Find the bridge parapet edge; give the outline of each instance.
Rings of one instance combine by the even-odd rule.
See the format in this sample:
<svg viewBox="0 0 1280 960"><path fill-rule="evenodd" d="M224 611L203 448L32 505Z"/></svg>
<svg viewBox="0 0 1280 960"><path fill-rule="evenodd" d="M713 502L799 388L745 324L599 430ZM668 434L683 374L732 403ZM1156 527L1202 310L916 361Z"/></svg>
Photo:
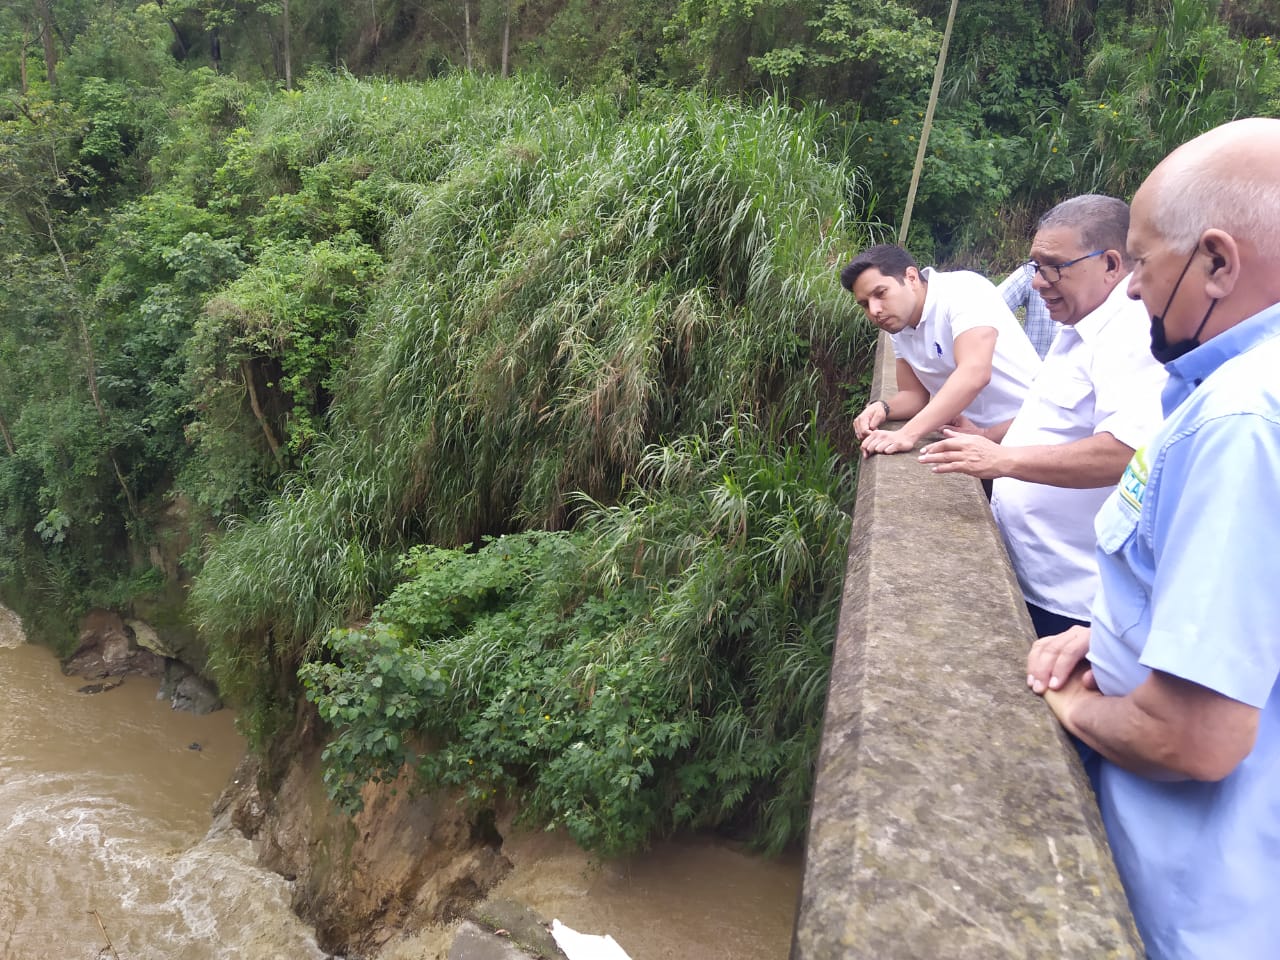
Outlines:
<svg viewBox="0 0 1280 960"><path fill-rule="evenodd" d="M1075 754L1047 707L1022 682L1032 629L980 483L968 477L934 475L911 454L870 458L861 470L818 766L792 960L982 958L1141 958L1144 953L1114 867L1092 791ZM881 396L894 383L892 351L882 336L872 397Z"/></svg>

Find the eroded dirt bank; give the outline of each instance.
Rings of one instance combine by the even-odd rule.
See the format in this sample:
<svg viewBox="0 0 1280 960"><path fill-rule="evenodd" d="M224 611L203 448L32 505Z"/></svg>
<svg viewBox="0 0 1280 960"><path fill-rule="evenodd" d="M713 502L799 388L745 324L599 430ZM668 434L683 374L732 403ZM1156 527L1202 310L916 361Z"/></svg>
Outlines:
<svg viewBox="0 0 1280 960"><path fill-rule="evenodd" d="M466 912L509 872L511 865L501 851L502 839L494 827L479 821L450 795L417 795L403 782L370 785L364 790L365 810L350 820L333 810L325 795L320 757L323 746L313 720L306 720L300 732L278 750L275 771L248 756L214 807L215 829L231 826L260 844L260 863L294 881L294 910L315 927L320 946L333 952L369 956L391 937L452 921Z"/></svg>
<svg viewBox="0 0 1280 960"><path fill-rule="evenodd" d="M279 751L274 777L250 759L243 762L215 808L215 829L236 829L258 840L262 864L293 880L294 910L315 927L320 944L332 953L385 960L441 960L450 955L457 920L468 916L491 928L509 926L512 913L529 912L548 922L553 916L580 930L612 934L635 960L772 960L787 953L800 885L800 854L767 860L727 841L694 836L658 844L650 853L605 862L584 852L564 835L513 827L510 808L478 820L452 795L416 796L402 782L366 787L364 811L351 821L332 811L323 788L318 727L313 721Z"/></svg>

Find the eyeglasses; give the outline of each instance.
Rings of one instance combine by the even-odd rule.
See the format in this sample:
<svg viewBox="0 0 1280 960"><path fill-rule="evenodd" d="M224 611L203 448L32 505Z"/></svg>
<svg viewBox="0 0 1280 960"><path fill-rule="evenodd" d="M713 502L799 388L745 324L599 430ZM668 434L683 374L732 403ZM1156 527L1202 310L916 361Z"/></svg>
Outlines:
<svg viewBox="0 0 1280 960"><path fill-rule="evenodd" d="M1024 265L1032 268L1033 272L1037 272L1051 285L1061 281L1061 270L1088 259L1105 253L1106 249L1099 249L1065 262L1056 264L1042 264L1033 259L1028 260Z"/></svg>

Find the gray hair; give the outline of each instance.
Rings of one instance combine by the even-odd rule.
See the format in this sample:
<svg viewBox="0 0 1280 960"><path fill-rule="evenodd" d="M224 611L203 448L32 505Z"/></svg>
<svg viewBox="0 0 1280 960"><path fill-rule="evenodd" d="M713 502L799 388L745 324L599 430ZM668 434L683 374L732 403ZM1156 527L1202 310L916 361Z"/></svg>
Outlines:
<svg viewBox="0 0 1280 960"><path fill-rule="evenodd" d="M1151 226L1171 248L1191 251L1205 231L1212 228L1220 229L1236 238L1251 241L1260 256L1270 261L1280 260L1280 177L1259 178L1256 174L1226 169L1222 159L1211 155L1170 166L1164 173L1151 201Z"/></svg>
<svg viewBox="0 0 1280 960"><path fill-rule="evenodd" d="M1126 243L1130 216L1129 207L1124 201L1104 195L1088 194L1067 199L1058 204L1041 217L1036 229L1069 228L1077 230L1083 247L1090 250L1117 250L1125 264L1129 262Z"/></svg>

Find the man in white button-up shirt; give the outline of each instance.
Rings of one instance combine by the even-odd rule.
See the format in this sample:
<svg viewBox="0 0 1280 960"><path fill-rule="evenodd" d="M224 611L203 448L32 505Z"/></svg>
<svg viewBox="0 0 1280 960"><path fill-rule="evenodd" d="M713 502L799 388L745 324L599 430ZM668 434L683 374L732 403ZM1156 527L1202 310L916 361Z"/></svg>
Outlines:
<svg viewBox="0 0 1280 960"><path fill-rule="evenodd" d="M925 448L920 458L937 472L961 472L993 481L992 508L1024 595L1038 637L1086 624L1097 583L1093 519L1136 449L1152 435L1162 420L1160 394L1167 374L1150 353L1149 319L1141 305L1125 296L1130 266L1125 250L1129 218L1128 206L1115 198L1087 195L1062 202L1041 219L1031 248L1034 282L1055 321L1063 325L1018 415L1012 421L986 430L962 424L969 432L945 431L947 438Z"/></svg>

